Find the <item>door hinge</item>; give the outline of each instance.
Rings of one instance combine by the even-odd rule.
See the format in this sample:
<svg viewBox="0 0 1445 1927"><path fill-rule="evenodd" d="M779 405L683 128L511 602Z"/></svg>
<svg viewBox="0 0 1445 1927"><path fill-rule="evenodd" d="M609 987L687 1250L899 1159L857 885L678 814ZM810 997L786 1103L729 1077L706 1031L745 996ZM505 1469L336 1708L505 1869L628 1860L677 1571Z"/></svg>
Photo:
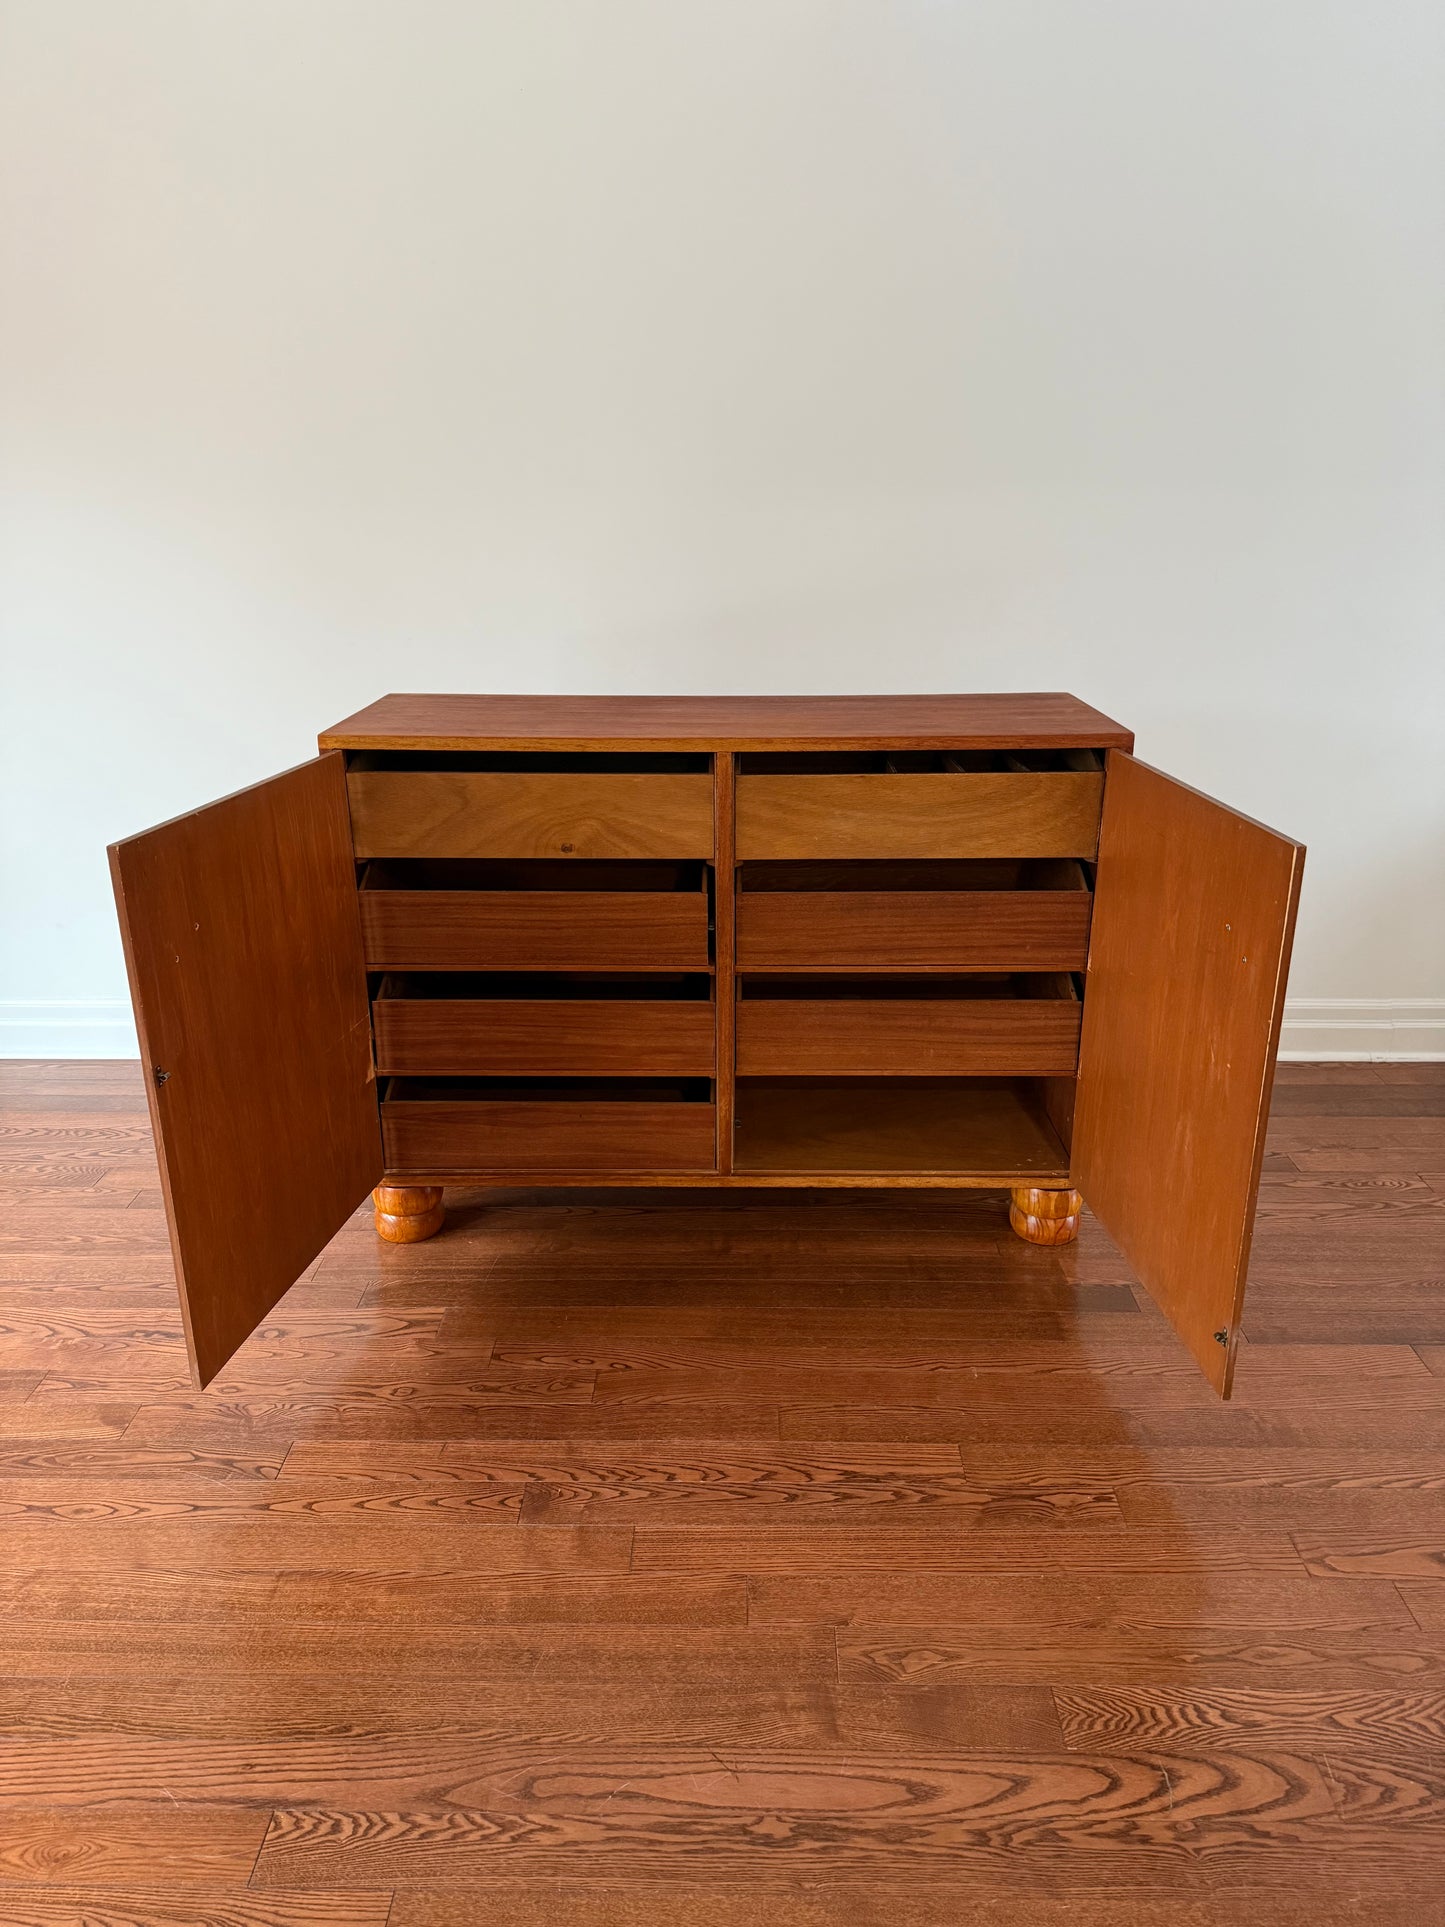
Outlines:
<svg viewBox="0 0 1445 1927"><path fill-rule="evenodd" d="M1219 1330L1214 1333L1215 1342L1223 1346L1227 1346L1229 1335L1227 1330Z"/></svg>
<svg viewBox="0 0 1445 1927"><path fill-rule="evenodd" d="M158 1067L153 1067L152 1075L155 1084L158 1088L166 1083L171 1075L168 1071Z"/></svg>

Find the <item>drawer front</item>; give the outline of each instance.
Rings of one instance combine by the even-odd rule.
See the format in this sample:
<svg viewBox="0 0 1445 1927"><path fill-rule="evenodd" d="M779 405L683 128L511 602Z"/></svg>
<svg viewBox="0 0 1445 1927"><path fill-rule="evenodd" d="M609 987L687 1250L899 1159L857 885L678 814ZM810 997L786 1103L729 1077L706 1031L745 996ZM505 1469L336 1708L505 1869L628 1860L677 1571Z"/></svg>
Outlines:
<svg viewBox="0 0 1445 1927"><path fill-rule="evenodd" d="M382 770L349 772L348 781L354 848L358 858L475 858L528 859L558 857L585 859L709 858L713 853L713 784L708 773Z"/></svg>
<svg viewBox="0 0 1445 1927"><path fill-rule="evenodd" d="M1096 855L1103 784L1101 773L1065 772L946 772L909 774L743 775L737 780L736 842L738 859L917 859L1068 857L1091 859Z"/></svg>
<svg viewBox="0 0 1445 1927"><path fill-rule="evenodd" d="M1082 970L1086 965L1091 895L1083 889L1066 891L805 892L761 891L740 893L737 906L737 960L739 969L888 972L988 969Z"/></svg>
<svg viewBox="0 0 1445 1927"><path fill-rule="evenodd" d="M716 1109L712 1103L602 1101L553 1100L537 1101L383 1101L381 1111L387 1172L614 1172L709 1171L716 1168Z"/></svg>
<svg viewBox="0 0 1445 1927"><path fill-rule="evenodd" d="M704 1001L451 999L391 998L374 1002L373 1019L378 1071L391 1076L711 1076L715 1063L715 1025L713 1004Z"/></svg>
<svg viewBox="0 0 1445 1927"><path fill-rule="evenodd" d="M366 961L372 968L550 970L610 969L641 970L705 969L709 962L707 901L702 892L506 891L373 891L360 893Z"/></svg>
<svg viewBox="0 0 1445 1927"><path fill-rule="evenodd" d="M741 1075L877 1075L881 1076L1002 1075L1071 1075L1076 1068L1082 1005L1065 1000L1000 998L980 1001L744 999L737 1009L737 1070Z"/></svg>

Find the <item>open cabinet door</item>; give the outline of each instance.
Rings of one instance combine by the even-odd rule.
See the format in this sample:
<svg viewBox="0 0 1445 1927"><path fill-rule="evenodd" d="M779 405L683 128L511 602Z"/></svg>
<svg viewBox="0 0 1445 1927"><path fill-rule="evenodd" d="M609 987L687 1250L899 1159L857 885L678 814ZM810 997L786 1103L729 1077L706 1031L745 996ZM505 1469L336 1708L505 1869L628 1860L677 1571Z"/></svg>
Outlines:
<svg viewBox="0 0 1445 1927"><path fill-rule="evenodd" d="M1109 751L1080 1054L1073 1146L1074 1182L1219 1392L1227 1398L1231 1385L1304 848L1119 751Z"/></svg>
<svg viewBox="0 0 1445 1927"><path fill-rule="evenodd" d="M341 754L333 753L111 847L110 858L189 1350L198 1384L209 1382L383 1175L379 1111L372 1069L366 978Z"/></svg>

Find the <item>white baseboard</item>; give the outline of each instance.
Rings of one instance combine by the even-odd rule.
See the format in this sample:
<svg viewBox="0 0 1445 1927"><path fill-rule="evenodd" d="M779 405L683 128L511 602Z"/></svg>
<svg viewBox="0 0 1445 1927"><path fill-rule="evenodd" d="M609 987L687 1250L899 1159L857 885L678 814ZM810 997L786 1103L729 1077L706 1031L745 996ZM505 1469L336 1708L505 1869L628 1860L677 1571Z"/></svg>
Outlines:
<svg viewBox="0 0 1445 1927"><path fill-rule="evenodd" d="M1288 999L1282 1033L1281 1056L1288 1061L1445 1061L1445 998L1428 999ZM0 1058L135 1058L139 1053L129 1005L122 1000L0 1000Z"/></svg>
<svg viewBox="0 0 1445 1927"><path fill-rule="evenodd" d="M139 1051L130 1005L125 1000L50 1000L0 1000L0 1058L137 1058Z"/></svg>
<svg viewBox="0 0 1445 1927"><path fill-rule="evenodd" d="M1286 1000L1280 1054L1287 1061L1445 1061L1445 998L1335 1000L1300 998Z"/></svg>

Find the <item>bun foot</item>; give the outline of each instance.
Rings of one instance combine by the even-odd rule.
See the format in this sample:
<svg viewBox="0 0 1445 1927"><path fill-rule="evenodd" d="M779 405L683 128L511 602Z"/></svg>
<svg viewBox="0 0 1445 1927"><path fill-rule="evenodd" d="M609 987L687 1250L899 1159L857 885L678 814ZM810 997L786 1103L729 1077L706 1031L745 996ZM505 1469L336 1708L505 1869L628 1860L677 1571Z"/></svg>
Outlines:
<svg viewBox="0 0 1445 1927"><path fill-rule="evenodd" d="M373 1193L376 1232L383 1240L396 1243L418 1242L433 1236L443 1225L445 1213L442 1188L438 1186L399 1186L381 1185Z"/></svg>
<svg viewBox="0 0 1445 1927"><path fill-rule="evenodd" d="M1082 1196L1075 1190L1063 1188L1016 1187L1012 1189L1009 1217L1011 1227L1018 1237L1033 1244L1049 1246L1073 1242L1078 1236Z"/></svg>

